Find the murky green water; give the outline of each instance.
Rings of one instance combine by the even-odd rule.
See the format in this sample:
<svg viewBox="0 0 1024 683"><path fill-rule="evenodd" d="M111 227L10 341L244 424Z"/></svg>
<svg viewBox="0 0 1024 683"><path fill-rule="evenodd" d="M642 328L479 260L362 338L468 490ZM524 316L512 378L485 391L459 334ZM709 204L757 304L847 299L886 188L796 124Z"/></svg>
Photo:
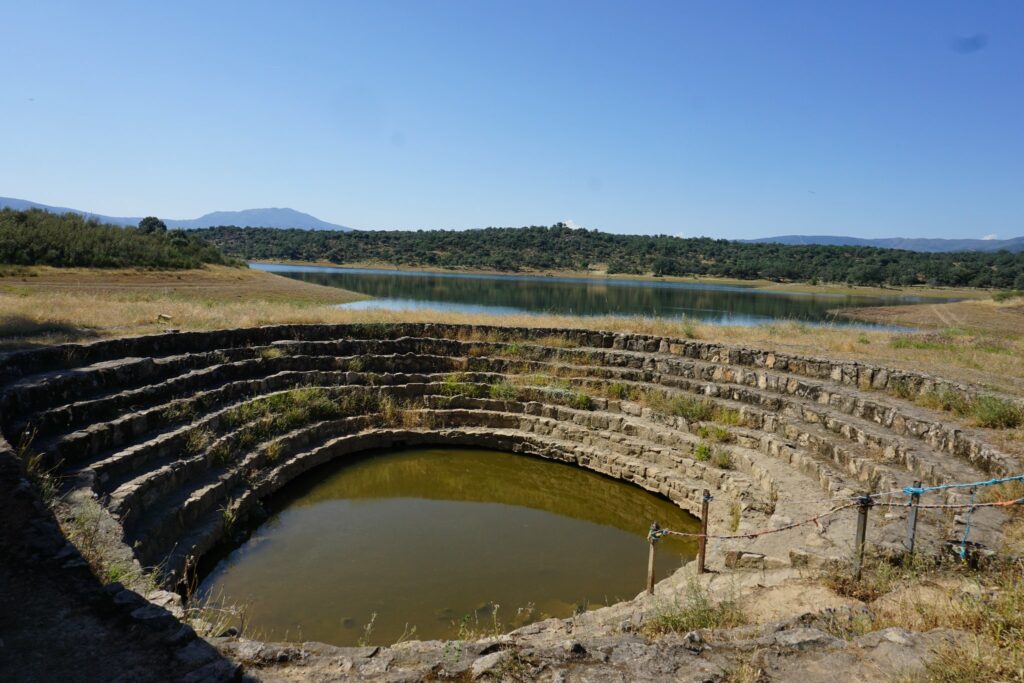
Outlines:
<svg viewBox="0 0 1024 683"><path fill-rule="evenodd" d="M272 503L272 517L214 568L200 587L203 594L219 596L227 603L248 604L247 620L261 638L314 640L341 645L357 644L372 620L369 643L392 643L414 627L416 639L456 637L461 628L492 630L495 611L501 629L634 597L644 588L647 560L646 530L653 519L670 528L695 530L696 520L669 502L635 487L572 466L496 451L448 448L422 448L384 452L327 466L294 482ZM657 575L662 578L696 555L696 544L667 538L658 545Z"/></svg>
<svg viewBox="0 0 1024 683"><path fill-rule="evenodd" d="M812 294L774 291L749 287L698 282L673 282L641 280L443 273L252 263L253 267L312 283L343 288L374 297L343 306L355 309L411 310L422 309L497 315L522 314L554 314L587 316L610 315L668 318L688 317L728 325L758 325L781 319L859 327L878 327L853 322L834 315L834 310L846 307L916 303L923 299L912 296L853 296L822 293Z"/></svg>

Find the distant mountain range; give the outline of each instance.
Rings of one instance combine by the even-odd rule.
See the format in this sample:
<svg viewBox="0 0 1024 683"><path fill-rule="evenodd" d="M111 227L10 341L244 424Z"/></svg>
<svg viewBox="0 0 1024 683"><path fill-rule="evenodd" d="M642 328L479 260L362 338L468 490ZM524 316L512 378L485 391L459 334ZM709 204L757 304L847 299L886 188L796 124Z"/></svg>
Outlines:
<svg viewBox="0 0 1024 683"><path fill-rule="evenodd" d="M741 241L756 243L776 243L792 245L809 244L845 246L864 246L926 252L944 252L971 251L990 252L1004 249L1013 252L1024 252L1024 236L1005 240L991 239L890 238L873 239L839 236L803 235L785 235ZM352 228L323 221L311 215L288 208L264 208L235 211L216 211L194 219L169 219L161 217L169 228L196 229L223 226L278 228L294 228L312 230L335 230L348 231ZM126 226L137 225L142 217L122 217L108 216L70 208L50 206L20 199L0 197L0 207L21 210L36 208L55 213L75 213L107 223Z"/></svg>
<svg viewBox="0 0 1024 683"><path fill-rule="evenodd" d="M337 230L348 231L352 228L323 221L311 215L288 208L265 208L236 211L220 211L209 213L194 219L171 219L160 217L169 228L179 228L183 229L225 226L308 229L321 230ZM125 226L133 226L138 224L142 217L122 217L108 216L70 208L50 206L20 199L0 197L0 208L9 208L20 210L33 208L40 209L53 213L74 213L106 223Z"/></svg>
<svg viewBox="0 0 1024 683"><path fill-rule="evenodd" d="M890 238L870 239L840 236L785 235L744 241L758 243L778 243L792 245L808 244L846 246L862 246L908 250L922 252L942 252L975 251L989 252L1003 250L1018 252L1024 251L1024 237L1003 240L993 239L952 239L930 238Z"/></svg>

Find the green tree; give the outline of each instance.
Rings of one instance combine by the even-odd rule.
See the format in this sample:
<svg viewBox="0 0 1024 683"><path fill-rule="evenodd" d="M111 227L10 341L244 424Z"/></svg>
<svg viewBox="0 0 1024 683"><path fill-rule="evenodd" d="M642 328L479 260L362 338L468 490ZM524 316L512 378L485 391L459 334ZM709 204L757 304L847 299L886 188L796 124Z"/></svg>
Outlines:
<svg viewBox="0 0 1024 683"><path fill-rule="evenodd" d="M139 230L144 233L164 233L168 230L166 224L158 218L153 216L148 216L139 221L138 227Z"/></svg>

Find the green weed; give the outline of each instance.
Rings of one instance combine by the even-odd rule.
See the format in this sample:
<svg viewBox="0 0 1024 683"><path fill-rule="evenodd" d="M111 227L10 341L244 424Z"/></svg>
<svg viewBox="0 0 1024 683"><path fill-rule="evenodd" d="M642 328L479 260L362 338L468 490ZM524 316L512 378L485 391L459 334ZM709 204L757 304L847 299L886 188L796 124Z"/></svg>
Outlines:
<svg viewBox="0 0 1024 683"><path fill-rule="evenodd" d="M693 455L694 459L700 462L706 462L710 460L713 453L713 449L708 443L700 442L693 448Z"/></svg>
<svg viewBox="0 0 1024 683"><path fill-rule="evenodd" d="M649 636L663 635L669 633L686 633L690 631L702 629L732 628L745 624L747 619L737 600L730 595L715 603L697 580L691 579L688 584L684 598L669 605L660 605L652 618L645 623L642 629Z"/></svg>
<svg viewBox="0 0 1024 683"><path fill-rule="evenodd" d="M507 381L503 381L489 386L489 394L492 399L507 401L512 401L518 399L518 389Z"/></svg>
<svg viewBox="0 0 1024 683"><path fill-rule="evenodd" d="M729 470L734 469L735 463L731 453L723 449L715 449L715 450L711 457L711 464L716 468Z"/></svg>

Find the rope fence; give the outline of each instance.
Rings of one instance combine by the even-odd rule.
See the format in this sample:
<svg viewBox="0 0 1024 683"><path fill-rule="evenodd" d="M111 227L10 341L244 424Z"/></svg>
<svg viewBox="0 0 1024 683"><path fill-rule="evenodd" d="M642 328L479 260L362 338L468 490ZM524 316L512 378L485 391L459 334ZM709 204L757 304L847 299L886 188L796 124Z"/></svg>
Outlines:
<svg viewBox="0 0 1024 683"><path fill-rule="evenodd" d="M1024 482L1024 474L980 481L926 486L919 481L899 489L874 493L867 492L856 496L836 498L814 499L799 502L843 503L819 514L780 526L745 533L723 534L708 533L708 509L713 498L707 489L703 490L702 500L701 527L700 532L686 532L663 528L655 521L651 524L648 535L649 549L647 592L653 593L654 579L655 546L664 537L696 538L698 542L697 573L705 573L706 540L728 540L751 539L782 532L810 524L820 526L819 521L851 508L858 508L858 519L855 542L854 572L858 580L861 575L866 538L868 512L871 507L908 508L908 522L907 535L904 545L913 554L916 537L917 515L919 510L968 510L964 520L965 528L957 553L962 560L966 559L973 514L979 508L1006 508L1024 504L1024 497L997 501L977 502L978 489L1013 482ZM921 495L953 489L970 489L970 503L920 504ZM904 502L877 499L905 494L910 498Z"/></svg>

